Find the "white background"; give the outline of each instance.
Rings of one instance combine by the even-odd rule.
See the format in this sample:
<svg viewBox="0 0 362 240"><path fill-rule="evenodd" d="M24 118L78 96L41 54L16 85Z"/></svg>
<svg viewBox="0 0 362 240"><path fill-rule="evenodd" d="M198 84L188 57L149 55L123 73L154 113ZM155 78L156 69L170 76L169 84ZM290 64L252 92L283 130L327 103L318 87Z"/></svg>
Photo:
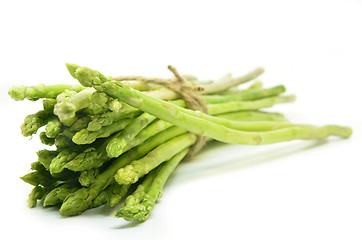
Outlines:
<svg viewBox="0 0 362 240"><path fill-rule="evenodd" d="M0 1L0 79L1 133L1 203L2 235L17 239L24 237L28 239L212 239L362 239L362 153L361 74L362 58L362 2L358 0L268 1L97 1L34 1ZM112 217L115 209L101 208L88 211L80 216L68 218L60 217L56 208L27 209L26 200L30 187L18 178L29 171L30 163L36 160L35 152L42 147L36 137L31 141L21 136L19 127L24 117L40 109L40 103L12 101L7 95L8 88L15 84L29 85L63 83L75 83L64 66L67 61L96 69L107 75L140 75L170 77L167 67L170 63L184 74L193 74L202 79L215 79L229 72L239 76L261 65L267 70L260 78L267 87L285 83L289 93L298 95L295 103L274 107L273 111L283 112L293 122L315 124L338 124L351 126L355 132L349 140L331 139L327 141L292 142L258 147L214 144L195 156L193 161L181 165L165 188L164 195L155 208L150 219L143 224L136 224Z"/></svg>

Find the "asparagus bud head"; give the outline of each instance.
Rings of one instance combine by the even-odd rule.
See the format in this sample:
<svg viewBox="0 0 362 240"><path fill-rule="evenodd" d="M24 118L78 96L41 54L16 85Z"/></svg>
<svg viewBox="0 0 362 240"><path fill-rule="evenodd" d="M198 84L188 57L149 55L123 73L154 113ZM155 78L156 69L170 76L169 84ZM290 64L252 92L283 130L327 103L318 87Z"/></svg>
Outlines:
<svg viewBox="0 0 362 240"><path fill-rule="evenodd" d="M82 85L87 87L91 87L94 85L98 85L104 82L108 81L108 80L104 75L99 72L86 67L80 67L79 65L67 63L66 66L71 75L79 81Z"/></svg>
<svg viewBox="0 0 362 240"><path fill-rule="evenodd" d="M10 97L16 101L21 101L25 99L26 93L26 87L22 85L16 85L18 86L14 86L9 89L8 94Z"/></svg>
<svg viewBox="0 0 362 240"><path fill-rule="evenodd" d="M93 201L87 201L87 199L89 195L89 189L85 188L82 188L72 194L68 195L64 202L61 206L60 210L60 214L63 216L71 216L80 214L80 213L89 208L92 202Z"/></svg>

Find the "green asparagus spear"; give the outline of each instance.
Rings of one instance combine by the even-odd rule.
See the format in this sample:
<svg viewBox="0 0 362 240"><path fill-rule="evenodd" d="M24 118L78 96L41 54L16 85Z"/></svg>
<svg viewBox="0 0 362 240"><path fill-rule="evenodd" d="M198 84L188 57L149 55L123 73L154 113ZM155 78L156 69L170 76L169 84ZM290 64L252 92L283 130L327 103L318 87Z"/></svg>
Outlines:
<svg viewBox="0 0 362 240"><path fill-rule="evenodd" d="M52 177L49 172L45 171L33 171L27 174L20 178L25 182L28 183L34 186L42 185L43 186L49 186L55 184L58 180Z"/></svg>
<svg viewBox="0 0 362 240"><path fill-rule="evenodd" d="M239 101L247 101L261 99L266 97L270 97L278 95L282 93L286 90L284 86L283 85L279 85L268 89L260 89L244 90L240 92L236 92L227 94L219 95L205 95L202 97L205 102L209 104L216 103L223 103Z"/></svg>
<svg viewBox="0 0 362 240"><path fill-rule="evenodd" d="M76 92L72 92L72 94L62 97L57 96L57 102L54 107L54 114L58 116L61 122L62 121L63 122L74 118L77 111L88 106L91 100L92 93L95 91L93 88L85 88L85 89L77 93Z"/></svg>
<svg viewBox="0 0 362 240"><path fill-rule="evenodd" d="M209 114L214 115L223 113L230 112L245 110L255 110L263 108L267 108L279 103L285 103L294 102L295 100L295 96L293 95L288 95L290 96L285 96L269 97L258 100L248 101L238 101L216 104L208 104L208 110Z"/></svg>
<svg viewBox="0 0 362 240"><path fill-rule="evenodd" d="M106 190L103 191L97 196L92 200L90 200L88 205L84 205L83 208L86 206L88 207L86 208L95 208L100 206L106 203L107 203L108 199L108 194Z"/></svg>
<svg viewBox="0 0 362 240"><path fill-rule="evenodd" d="M48 193L45 198L43 204L43 206L49 206L56 205L60 203L69 195L79 189L78 187L73 184L69 183L65 183L55 188Z"/></svg>
<svg viewBox="0 0 362 240"><path fill-rule="evenodd" d="M258 68L244 76L236 78L227 77L213 83L212 84L202 85L203 89L202 93L205 94L221 92L226 90L232 87L240 85L242 83L244 83L254 79L258 76L262 74L265 70L262 68Z"/></svg>
<svg viewBox="0 0 362 240"><path fill-rule="evenodd" d="M57 97L60 93L62 93L66 90L70 90L78 92L84 89L84 87L80 85L49 85L47 86L43 84L35 86L24 86L22 85L18 86L14 86L9 89L8 93L10 97L17 101L21 101L25 99L31 100L33 101L37 100L41 98L53 98Z"/></svg>
<svg viewBox="0 0 362 240"><path fill-rule="evenodd" d="M167 142L162 144L150 152L142 158L133 162L125 167L118 170L115 176L115 180L120 184L129 184L137 182L140 177L142 177L153 169L158 166L163 162L165 162L184 149L190 146L196 142L197 138L194 134L188 133L177 137Z"/></svg>
<svg viewBox="0 0 362 240"><path fill-rule="evenodd" d="M180 162L185 156L188 152L189 148L184 149L184 150L177 154L168 161L162 164L160 168L149 187L148 191L142 196L142 201L137 200L132 203L126 203L124 207L117 211L115 215L117 217L122 217L126 220L131 221L133 220L144 221L148 219L151 211L153 209L157 199L162 196L162 190L164 185L171 174L175 169ZM132 198L129 200L133 200Z"/></svg>
<svg viewBox="0 0 362 240"><path fill-rule="evenodd" d="M44 98L42 102L43 104L43 109L46 113L51 114L53 114L55 104L57 103L56 99L50 98L45 98L45 100Z"/></svg>
<svg viewBox="0 0 362 240"><path fill-rule="evenodd" d="M50 138L54 138L60 134L62 130L63 125L60 121L56 116L52 116L47 123L47 124L45 128L45 132L47 137Z"/></svg>
<svg viewBox="0 0 362 240"><path fill-rule="evenodd" d="M91 121L93 116L89 115L86 115L79 118L70 126L70 130L76 132L77 132L83 129L87 128L88 125Z"/></svg>
<svg viewBox="0 0 362 240"><path fill-rule="evenodd" d="M245 90L244 91L244 92L249 90L253 90L262 89L263 87L263 82L262 82L259 80L256 81Z"/></svg>
<svg viewBox="0 0 362 240"><path fill-rule="evenodd" d="M114 183L109 186L108 186L106 190L108 197L107 201L108 205L112 207L119 203L126 194L128 191L131 185L120 185L116 183Z"/></svg>
<svg viewBox="0 0 362 240"><path fill-rule="evenodd" d="M65 130L55 138L54 146L55 145L58 151L59 150L71 149L78 148L76 147L79 146L72 142L72 140L69 136L68 134L64 134L69 131L67 129Z"/></svg>
<svg viewBox="0 0 362 240"><path fill-rule="evenodd" d="M37 200L41 199L43 196L44 192L44 188L41 186L38 185L33 188L28 197L27 204L28 202L28 207L31 208L35 207L37 203Z"/></svg>
<svg viewBox="0 0 362 240"><path fill-rule="evenodd" d="M38 158L38 162L39 162L43 165L46 170L49 170L50 165L52 160L59 154L57 151L44 149L45 150L39 150L37 153Z"/></svg>
<svg viewBox="0 0 362 240"><path fill-rule="evenodd" d="M119 137L113 138L111 139L107 145L107 153L109 157L118 157L124 150L127 146L129 141L133 140L139 132L143 129L149 124L157 118L147 113L143 113L134 120L120 133Z"/></svg>
<svg viewBox="0 0 362 240"><path fill-rule="evenodd" d="M148 173L144 178L141 184L138 185L136 190L130 195L126 198L125 202L125 206L118 210L116 214L117 217L122 217L127 220L131 221L133 218L134 214L139 212L138 209L138 205L142 200L147 192L157 173L158 169L159 168L155 168L155 169Z"/></svg>
<svg viewBox="0 0 362 240"><path fill-rule="evenodd" d="M50 115L43 110L41 110L34 114L31 114L25 117L23 124L21 126L21 131L22 135L26 137L34 134L37 133L38 129L43 126L47 123L50 116Z"/></svg>
<svg viewBox="0 0 362 240"><path fill-rule="evenodd" d="M73 171L84 171L99 167L103 165L103 164L111 159L107 154L106 149L106 143L103 143L103 144L96 148L90 147L92 148L88 148L80 153L77 154L71 161L67 162L63 167Z"/></svg>
<svg viewBox="0 0 362 240"><path fill-rule="evenodd" d="M158 171L158 168L155 168L146 175L143 180L141 184L138 185L136 190L130 195L126 198L125 202L125 206L129 206L128 207L136 205L140 203L145 195L149 189L150 186L154 180L155 177Z"/></svg>
<svg viewBox="0 0 362 240"><path fill-rule="evenodd" d="M119 185L115 183L112 183L93 200L92 200L90 206L89 204L89 208L95 208L107 203L108 205L112 207L121 201L123 197L127 194L128 190L130 187L130 185Z"/></svg>
<svg viewBox="0 0 362 240"><path fill-rule="evenodd" d="M82 171L78 179L79 182L82 186L87 187L91 185L95 180L97 175L99 174L100 170L99 168L93 168L91 169Z"/></svg>
<svg viewBox="0 0 362 240"><path fill-rule="evenodd" d="M64 150L60 152L59 153L51 162L49 166L49 171L50 169L51 174L59 173L62 171L63 171L65 165L75 157L79 154L75 151L71 150Z"/></svg>
<svg viewBox="0 0 362 240"><path fill-rule="evenodd" d="M40 133L39 134L39 138L41 142L42 143L49 146L53 146L55 144L55 140L54 138L50 138L46 136L46 132L44 131Z"/></svg>
<svg viewBox="0 0 362 240"><path fill-rule="evenodd" d="M125 112L119 112L121 111L115 112L108 112L98 115L94 115L91 120L88 124L86 128L90 131L97 131L104 127L108 126L123 119L138 117L142 112L138 110L137 111Z"/></svg>
<svg viewBox="0 0 362 240"><path fill-rule="evenodd" d="M273 112L266 112L254 110L248 110L246 111L242 111L226 113L216 115L216 117L219 117L231 120L240 121L269 121L286 122L288 121L282 114Z"/></svg>
<svg viewBox="0 0 362 240"><path fill-rule="evenodd" d="M90 131L86 129L83 129L75 134L72 139L73 142L77 144L88 144L93 143L96 139L100 138L104 138L108 137L114 133L118 132L125 128L128 124L132 122L133 119L123 119L108 126L104 127L97 131Z"/></svg>
<svg viewBox="0 0 362 240"><path fill-rule="evenodd" d="M106 94L102 92L97 92L97 91L92 94L91 100L89 104L89 109L91 113L95 115L104 113L108 111L114 111L116 112L121 110L122 108L122 103L117 99L112 98Z"/></svg>

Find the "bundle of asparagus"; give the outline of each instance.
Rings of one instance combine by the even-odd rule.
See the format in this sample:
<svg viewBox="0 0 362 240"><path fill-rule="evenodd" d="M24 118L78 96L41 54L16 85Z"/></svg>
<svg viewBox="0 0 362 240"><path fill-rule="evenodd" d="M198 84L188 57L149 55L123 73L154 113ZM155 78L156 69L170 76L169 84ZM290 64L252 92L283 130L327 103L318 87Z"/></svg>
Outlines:
<svg viewBox="0 0 362 240"><path fill-rule="evenodd" d="M113 206L125 199L123 207L116 212L115 216L130 220L145 221L149 216L168 178L184 158L189 158L199 150L208 141L216 140L227 143L255 145L273 143L298 139L322 139L332 135L345 138L352 134L351 128L332 125L318 127L291 123L282 114L260 110L277 104L295 101L293 95L282 95L285 91L284 85L265 89L261 82L257 81L247 88L239 88L241 84L254 79L264 72L261 67L242 77L234 78L229 74L217 81L208 82L200 81L191 76L180 76L174 68L168 67L174 74L174 78L167 80L135 76L129 77L106 77L97 71L73 64L66 64L70 73L82 85L62 85L14 86L9 91L9 95L17 101L27 99L34 101L43 99L43 109L26 117L21 127L22 136L32 136L42 129L38 135L42 143L52 147L37 151L38 161L31 164L31 171L20 179L34 186L28 198L28 207L35 207L38 201L44 206L60 205L60 214L64 216L78 215L87 209L107 204Z"/></svg>

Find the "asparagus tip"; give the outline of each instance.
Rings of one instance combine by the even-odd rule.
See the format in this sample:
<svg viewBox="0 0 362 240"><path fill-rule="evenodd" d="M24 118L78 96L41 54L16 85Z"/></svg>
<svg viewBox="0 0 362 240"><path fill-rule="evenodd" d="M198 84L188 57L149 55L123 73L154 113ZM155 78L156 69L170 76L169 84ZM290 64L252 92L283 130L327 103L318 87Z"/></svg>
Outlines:
<svg viewBox="0 0 362 240"><path fill-rule="evenodd" d="M77 70L80 66L76 64L68 63L65 64L69 72L73 78L76 78L76 74L75 74Z"/></svg>
<svg viewBox="0 0 362 240"><path fill-rule="evenodd" d="M65 216L71 216L80 214L82 212L90 207L91 201L88 201L87 199L89 195L89 189L85 188L82 188L77 191L67 196L60 208L60 215Z"/></svg>
<svg viewBox="0 0 362 240"><path fill-rule="evenodd" d="M126 220L126 221L130 221L135 220L137 215L143 210L142 208L143 206L139 204L135 205L129 206L125 206L117 211L115 215L118 218L122 218Z"/></svg>
<svg viewBox="0 0 362 240"><path fill-rule="evenodd" d="M43 203L44 208L46 206L48 206L57 205L55 204L59 203L59 198L57 196L57 192L53 191L52 191L46 195Z"/></svg>
<svg viewBox="0 0 362 240"><path fill-rule="evenodd" d="M15 85L17 86L13 86L9 89L8 94L11 98L17 101L21 101L25 99L26 91L27 88L25 86L21 85Z"/></svg>
<svg viewBox="0 0 362 240"><path fill-rule="evenodd" d="M127 145L127 141L124 139L120 139L117 141L110 141L106 148L107 154L109 157L113 158L118 157L121 153L122 155L123 150Z"/></svg>
<svg viewBox="0 0 362 240"><path fill-rule="evenodd" d="M65 100L55 104L54 109L54 114L58 116L61 121L63 120L68 119L74 118L76 110L77 110L75 104L70 101L67 101Z"/></svg>
<svg viewBox="0 0 362 240"><path fill-rule="evenodd" d="M118 170L114 177L116 182L121 185L124 184L129 184L137 182L138 178L138 172L131 163L125 167Z"/></svg>

